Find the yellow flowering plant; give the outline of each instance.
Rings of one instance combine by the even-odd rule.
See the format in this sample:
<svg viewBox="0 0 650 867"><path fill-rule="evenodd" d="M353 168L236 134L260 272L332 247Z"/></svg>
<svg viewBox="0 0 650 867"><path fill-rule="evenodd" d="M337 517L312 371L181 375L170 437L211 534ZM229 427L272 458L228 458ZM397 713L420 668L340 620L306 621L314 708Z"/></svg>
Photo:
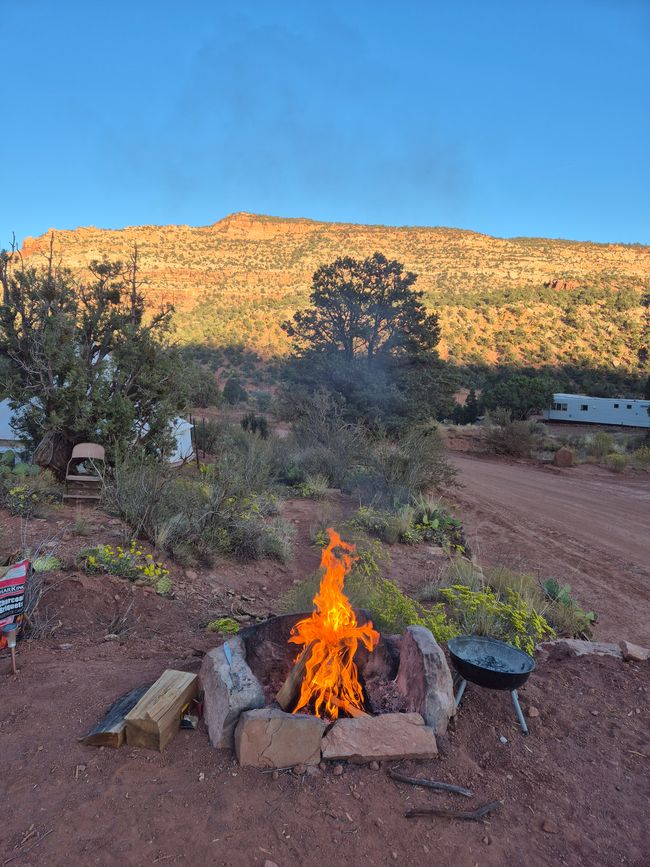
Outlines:
<svg viewBox="0 0 650 867"><path fill-rule="evenodd" d="M162 561L156 561L152 555L143 551L134 539L127 548L105 544L81 552L85 571L91 574L95 573L113 574L134 581L142 579L156 586L157 592L165 596L171 592L172 586L167 567Z"/></svg>
<svg viewBox="0 0 650 867"><path fill-rule="evenodd" d="M527 603L520 594L510 588L506 590L505 599L501 599L494 591L487 587L475 591L464 585L456 584L440 591L449 607L449 615L458 625L463 633L488 635L501 639L527 652L532 654L536 645L545 639L555 637L555 632L545 618Z"/></svg>

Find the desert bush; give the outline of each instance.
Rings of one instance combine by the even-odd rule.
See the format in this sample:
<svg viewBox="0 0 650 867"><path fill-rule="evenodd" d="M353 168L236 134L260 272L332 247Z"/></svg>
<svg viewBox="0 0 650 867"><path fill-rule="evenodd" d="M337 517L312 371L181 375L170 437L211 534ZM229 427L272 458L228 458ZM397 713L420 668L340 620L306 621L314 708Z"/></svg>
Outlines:
<svg viewBox="0 0 650 867"><path fill-rule="evenodd" d="M592 627L596 619L594 612L583 610L571 592L571 586L567 584L562 585L555 579L551 578L543 582L542 588L550 603L547 610L546 617L558 634L585 639L592 639Z"/></svg>
<svg viewBox="0 0 650 867"><path fill-rule="evenodd" d="M17 463L12 467L6 464L1 467L0 476L0 505L4 506L11 514L28 518L40 513L44 507L59 502L61 489L52 473L48 470L41 470L37 467L23 463Z"/></svg>
<svg viewBox="0 0 650 867"><path fill-rule="evenodd" d="M254 411L250 411L245 414L240 423L243 430L254 434L258 434L262 439L267 439L269 432L269 427L267 419L262 415L257 415Z"/></svg>
<svg viewBox="0 0 650 867"><path fill-rule="evenodd" d="M650 446L643 446L633 451L632 455L632 459L634 463L645 468L650 467Z"/></svg>
<svg viewBox="0 0 650 867"><path fill-rule="evenodd" d="M438 501L421 495L413 503L400 506L394 510L380 510L367 506L360 507L351 520L352 526L360 528L391 545L400 542L406 544L415 544L428 541L464 554L468 549L460 521L449 514Z"/></svg>
<svg viewBox="0 0 650 867"><path fill-rule="evenodd" d="M221 422L208 419L195 426L194 430L195 446L202 452L212 455L217 454L224 441L228 434L229 426Z"/></svg>
<svg viewBox="0 0 650 867"><path fill-rule="evenodd" d="M515 590L509 589L505 590L505 599L488 587L478 590L472 590L461 584L440 590L450 609L450 617L463 633L491 636L505 641L532 654L537 643L545 639L555 637L555 632L545 618L529 605Z"/></svg>
<svg viewBox="0 0 650 867"><path fill-rule="evenodd" d="M31 566L34 572L39 573L54 571L62 568L62 561L57 557L51 554L45 554L31 560Z"/></svg>
<svg viewBox="0 0 650 867"><path fill-rule="evenodd" d="M268 516L277 512L277 499L271 490L274 462L269 443L236 429L233 435L223 440L224 446L214 464L208 465L199 476L179 472L140 454L131 455L117 465L105 499L136 531L186 565L197 561L212 562L216 553L221 552L243 560L269 556L281 560L289 558L291 527L278 519L268 520Z"/></svg>
<svg viewBox="0 0 650 867"><path fill-rule="evenodd" d="M614 472L621 473L625 471L629 463L629 458L626 454L612 453L606 456L605 461L608 468Z"/></svg>
<svg viewBox="0 0 650 867"><path fill-rule="evenodd" d="M297 485L297 490L301 497L313 499L323 499L327 492L329 485L328 477L318 474L314 475L307 475L304 481Z"/></svg>
<svg viewBox="0 0 650 867"><path fill-rule="evenodd" d="M248 395L239 378L235 376L229 377L224 386L223 393L223 397L227 403L234 405L248 400Z"/></svg>
<svg viewBox="0 0 650 867"><path fill-rule="evenodd" d="M501 424L488 423L485 428L483 442L487 451L498 455L507 455L517 457L529 457L535 444L534 423L521 420L505 421Z"/></svg>
<svg viewBox="0 0 650 867"><path fill-rule="evenodd" d="M455 471L445 458L443 444L436 426L420 426L411 429L396 441L387 437L374 437L366 443L366 451L362 459L348 474L343 489L357 495L362 503L375 505L384 508L393 508L410 503L413 498L432 489L442 489L454 483Z"/></svg>
<svg viewBox="0 0 650 867"><path fill-rule="evenodd" d="M608 455L614 450L614 439L609 433L602 431L597 431L588 446L588 451L590 455L599 459L605 458Z"/></svg>
<svg viewBox="0 0 650 867"><path fill-rule="evenodd" d="M501 566L482 568L468 559L456 557L450 564L445 575L437 582L431 582L423 587L417 595L423 601L434 601L445 597L446 590L462 586L473 593L492 593L503 604L510 605L515 598L528 610L543 618L558 635L569 637L591 638L591 625L595 619L593 612L584 612L572 596L568 585L561 586L554 578L541 583L534 574L517 571ZM470 617L464 622L464 627L483 630L480 634L492 634L498 637L505 631L498 619L504 612L483 599L482 605L475 605L475 610L469 612ZM476 617L477 623L472 626L471 617Z"/></svg>

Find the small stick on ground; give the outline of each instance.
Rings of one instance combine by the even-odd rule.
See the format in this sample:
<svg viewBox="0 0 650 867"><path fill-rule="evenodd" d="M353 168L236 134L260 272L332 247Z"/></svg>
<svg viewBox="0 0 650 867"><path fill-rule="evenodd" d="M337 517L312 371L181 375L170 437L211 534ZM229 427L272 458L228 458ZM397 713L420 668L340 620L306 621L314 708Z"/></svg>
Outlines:
<svg viewBox="0 0 650 867"><path fill-rule="evenodd" d="M463 812L459 812L435 808L427 808L410 810L405 813L405 818L413 818L423 816L431 816L468 821L481 821L485 816L501 807L502 801L493 801L473 811Z"/></svg>
<svg viewBox="0 0 650 867"><path fill-rule="evenodd" d="M402 782L425 787L440 791L453 793L469 797L473 797L473 792L463 787L427 779L409 777L391 769L387 772L392 779Z"/></svg>

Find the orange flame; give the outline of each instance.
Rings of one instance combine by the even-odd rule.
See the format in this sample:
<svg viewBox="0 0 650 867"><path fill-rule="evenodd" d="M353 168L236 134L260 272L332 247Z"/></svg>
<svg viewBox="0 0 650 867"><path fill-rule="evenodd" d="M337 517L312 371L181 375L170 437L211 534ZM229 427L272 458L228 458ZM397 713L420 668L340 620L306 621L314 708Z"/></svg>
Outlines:
<svg viewBox="0 0 650 867"><path fill-rule="evenodd" d="M362 690L354 657L360 640L370 652L379 641L379 635L370 621L360 627L348 599L343 592L345 575L349 572L355 559L352 555L355 548L342 540L331 527L328 531L330 540L322 554L321 567L325 570L319 590L314 599L315 609L311 616L300 621L294 627L289 641L306 647L311 645L311 651L307 661L299 698L293 713L310 706L318 717L338 719L340 706L362 709L364 703Z"/></svg>

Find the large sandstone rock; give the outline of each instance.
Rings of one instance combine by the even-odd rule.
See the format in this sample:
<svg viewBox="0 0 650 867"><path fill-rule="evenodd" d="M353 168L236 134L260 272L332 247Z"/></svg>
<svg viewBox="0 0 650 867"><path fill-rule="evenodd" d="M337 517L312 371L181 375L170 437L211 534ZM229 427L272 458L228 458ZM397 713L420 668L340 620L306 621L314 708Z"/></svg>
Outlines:
<svg viewBox="0 0 650 867"><path fill-rule="evenodd" d="M399 758L434 758L437 754L437 746L434 732L425 725L423 717L417 713L398 713L377 716L337 720L323 739L322 752L324 759L345 760L361 763Z"/></svg>
<svg viewBox="0 0 650 867"><path fill-rule="evenodd" d="M250 765L261 768L283 768L298 765L317 765L321 759L321 740L327 724L315 716L286 713L276 708L264 708L243 712L235 730L234 741L237 758L241 765Z"/></svg>
<svg viewBox="0 0 650 867"><path fill-rule="evenodd" d="M542 654L547 653L551 659L565 658L570 656L579 657L591 655L610 656L621 659L622 655L621 648L616 644L600 642L594 642L586 640L562 638L551 641L544 642L537 646L536 653Z"/></svg>
<svg viewBox="0 0 650 867"><path fill-rule="evenodd" d="M212 745L219 748L233 748L235 727L242 711L263 707L265 702L263 688L246 663L244 643L240 637L229 638L227 643L231 653L231 662L226 656L223 645L208 652L203 660L199 675L200 685L204 692L204 716Z"/></svg>
<svg viewBox="0 0 650 867"><path fill-rule="evenodd" d="M556 451L553 458L554 465L561 468L573 467L574 455L572 449L566 447L562 447Z"/></svg>
<svg viewBox="0 0 650 867"><path fill-rule="evenodd" d="M619 646L624 660L640 662L647 661L650 659L650 649L645 648L624 640L619 643Z"/></svg>
<svg viewBox="0 0 650 867"><path fill-rule="evenodd" d="M446 732L449 720L456 712L454 697L452 676L444 654L429 629L421 626L408 626L403 636L400 649L400 663L396 682L398 690L408 699L407 709L421 714L427 724L438 736Z"/></svg>

